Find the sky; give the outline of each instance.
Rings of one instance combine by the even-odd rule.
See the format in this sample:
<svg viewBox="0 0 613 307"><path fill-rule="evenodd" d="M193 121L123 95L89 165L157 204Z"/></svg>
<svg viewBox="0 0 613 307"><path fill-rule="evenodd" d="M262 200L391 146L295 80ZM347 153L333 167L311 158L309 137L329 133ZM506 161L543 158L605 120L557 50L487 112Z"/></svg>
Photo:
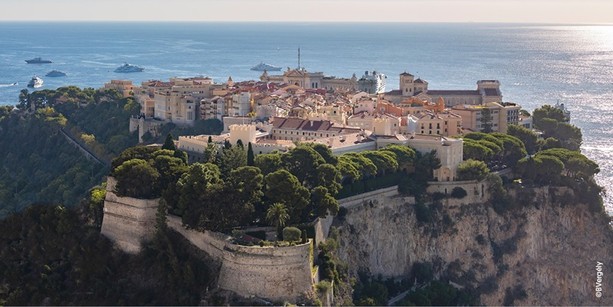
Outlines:
<svg viewBox="0 0 613 307"><path fill-rule="evenodd" d="M97 21L286 21L309 22L500 22L525 23L603 24L613 24L613 1L609 0L0 0L0 21L80 21L84 20Z"/></svg>

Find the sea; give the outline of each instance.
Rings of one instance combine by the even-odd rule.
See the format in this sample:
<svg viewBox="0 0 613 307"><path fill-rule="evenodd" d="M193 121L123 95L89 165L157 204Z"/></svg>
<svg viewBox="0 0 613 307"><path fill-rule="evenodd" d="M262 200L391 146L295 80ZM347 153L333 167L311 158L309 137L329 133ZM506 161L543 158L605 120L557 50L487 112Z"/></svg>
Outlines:
<svg viewBox="0 0 613 307"><path fill-rule="evenodd" d="M298 49L300 49L300 66L310 71L320 71L330 76L345 77L360 76L366 71L377 71L387 75L387 90L398 89L399 74L406 71L429 82L429 89L476 89L476 80L495 79L500 81L504 102L516 102L529 112L545 104L563 103L571 112L571 123L581 128L583 133L582 152L601 166L596 180L610 192L605 197L605 205L609 215L613 214L613 25L490 24L486 23L243 23L221 22L217 23L173 22L0 22L0 106L17 104L19 93L34 75L42 76L45 85L40 89L51 89L69 85L98 88L111 79L131 80L136 83L152 79L163 80L174 77L209 76L216 82L225 82L230 76L235 81L257 79L262 72L250 71L251 67L261 62L283 67L298 67ZM124 63L137 65L146 69L141 73L120 74L112 71ZM52 60L52 64L26 64L25 60L36 57ZM43 76L54 69L65 72L68 76L56 78Z"/></svg>

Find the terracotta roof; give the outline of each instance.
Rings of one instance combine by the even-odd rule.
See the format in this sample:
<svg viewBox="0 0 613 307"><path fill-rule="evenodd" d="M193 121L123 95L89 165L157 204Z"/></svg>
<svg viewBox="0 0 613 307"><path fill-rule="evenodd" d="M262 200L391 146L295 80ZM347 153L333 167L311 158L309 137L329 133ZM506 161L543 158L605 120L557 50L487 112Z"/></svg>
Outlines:
<svg viewBox="0 0 613 307"><path fill-rule="evenodd" d="M414 79L414 83L418 83L422 84L426 82L425 81L419 78L415 80Z"/></svg>
<svg viewBox="0 0 613 307"><path fill-rule="evenodd" d="M406 72L404 72L399 75L404 76L413 76L413 75L405 71Z"/></svg>

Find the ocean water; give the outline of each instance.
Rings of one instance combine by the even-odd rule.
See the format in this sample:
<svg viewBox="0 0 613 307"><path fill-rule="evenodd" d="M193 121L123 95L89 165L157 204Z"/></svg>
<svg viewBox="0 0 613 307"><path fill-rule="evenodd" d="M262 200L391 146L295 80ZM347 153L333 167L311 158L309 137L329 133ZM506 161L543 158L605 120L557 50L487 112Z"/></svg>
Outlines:
<svg viewBox="0 0 613 307"><path fill-rule="evenodd" d="M263 62L283 67L297 67L297 49L301 48L301 65L310 71L322 71L327 75L349 77L354 73L359 77L366 70L376 70L388 75L387 90L398 88L398 74L407 71L428 81L430 89L475 89L478 79L500 79L504 101L517 102L530 111L544 104L564 103L572 113L572 123L582 128L584 141L582 151L600 164L601 172L597 178L600 184L609 190L613 187L613 57L613 26L509 24L440 24L394 23L387 24L333 23L5 23L0 23L0 105L16 104L19 92L33 75L44 75L54 68L68 73L66 77L56 78L44 77L45 83L42 89L70 85L97 88L112 79L127 79L139 83L146 80L203 75L211 77L217 82L225 82L230 75L236 81L259 78L260 73L248 70L254 65ZM114 69L125 62L145 67L145 72L128 74L113 73ZM39 56L51 60L53 64L27 65L24 60ZM613 215L613 191L605 199L608 212Z"/></svg>

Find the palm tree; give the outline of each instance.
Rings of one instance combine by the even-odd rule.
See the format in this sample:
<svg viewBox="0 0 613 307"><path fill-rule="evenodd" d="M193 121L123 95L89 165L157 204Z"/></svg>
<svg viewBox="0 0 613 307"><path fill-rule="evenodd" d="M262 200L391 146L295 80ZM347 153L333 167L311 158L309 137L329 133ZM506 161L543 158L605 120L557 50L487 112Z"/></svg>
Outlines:
<svg viewBox="0 0 613 307"><path fill-rule="evenodd" d="M281 230L286 224L290 217L286 208L285 204L281 203L273 203L268 209L266 215L266 220L273 226L277 227L277 236L280 237Z"/></svg>

